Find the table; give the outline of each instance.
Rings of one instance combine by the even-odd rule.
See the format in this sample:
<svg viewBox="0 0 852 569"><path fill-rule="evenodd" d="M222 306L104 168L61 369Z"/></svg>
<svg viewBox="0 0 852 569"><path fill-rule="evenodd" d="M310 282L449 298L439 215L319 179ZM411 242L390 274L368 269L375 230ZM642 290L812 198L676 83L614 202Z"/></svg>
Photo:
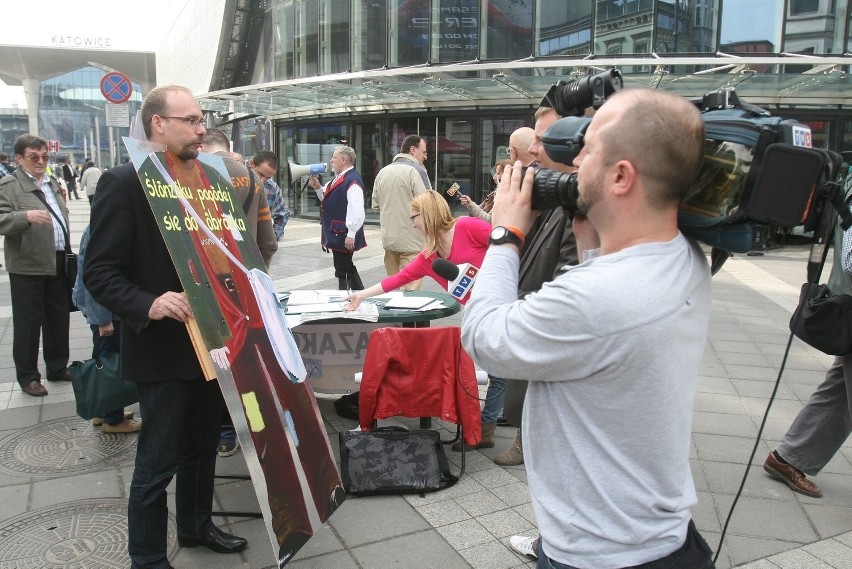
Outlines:
<svg viewBox="0 0 852 569"><path fill-rule="evenodd" d="M416 327L428 327L431 321L450 316L461 311L461 306L450 294L424 291L404 292L405 297L428 297L442 301L444 308L423 311L379 309L379 318L377 322L339 318L308 322L293 327L292 331L308 371L308 380L316 393L347 394L358 389L353 378L355 373L362 371L370 334L376 328L391 326ZM281 306L286 309L286 299Z"/></svg>

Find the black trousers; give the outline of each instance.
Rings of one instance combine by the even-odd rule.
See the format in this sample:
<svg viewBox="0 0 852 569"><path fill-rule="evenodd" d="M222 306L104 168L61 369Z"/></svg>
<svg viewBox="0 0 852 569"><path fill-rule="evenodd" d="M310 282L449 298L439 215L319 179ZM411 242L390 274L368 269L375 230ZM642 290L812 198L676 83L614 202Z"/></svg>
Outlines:
<svg viewBox="0 0 852 569"><path fill-rule="evenodd" d="M54 276L25 275L9 273L13 319L13 358L18 382L23 387L33 380L40 380L41 376L38 367L39 338L43 336L43 354L47 377L50 378L66 369L69 358L70 295L64 267L64 252L59 250L56 254L57 274Z"/></svg>
<svg viewBox="0 0 852 569"><path fill-rule="evenodd" d="M353 263L353 252L340 252L332 249L335 276L338 278L340 290L363 290L364 287L357 269Z"/></svg>

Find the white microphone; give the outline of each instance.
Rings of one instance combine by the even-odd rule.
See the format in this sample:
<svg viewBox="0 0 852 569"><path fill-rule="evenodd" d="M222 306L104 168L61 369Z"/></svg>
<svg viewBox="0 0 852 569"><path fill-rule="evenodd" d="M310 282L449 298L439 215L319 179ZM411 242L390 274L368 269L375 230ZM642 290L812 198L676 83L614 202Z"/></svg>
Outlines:
<svg viewBox="0 0 852 569"><path fill-rule="evenodd" d="M448 280L448 292L456 299L460 301L468 294L476 279L479 269L471 264L467 263L458 266L446 259L435 259L432 263L432 269L440 276Z"/></svg>

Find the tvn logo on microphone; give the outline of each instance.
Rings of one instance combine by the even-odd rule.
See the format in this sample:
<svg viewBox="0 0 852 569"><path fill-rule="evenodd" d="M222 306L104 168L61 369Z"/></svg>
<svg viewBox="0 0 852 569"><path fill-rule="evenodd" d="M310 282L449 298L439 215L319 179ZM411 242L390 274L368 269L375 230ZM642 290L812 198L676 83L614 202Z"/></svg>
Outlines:
<svg viewBox="0 0 852 569"><path fill-rule="evenodd" d="M454 297L459 300L463 299L472 286L478 273L479 269L469 264L466 270L458 279L458 282L454 283L454 287L450 294Z"/></svg>

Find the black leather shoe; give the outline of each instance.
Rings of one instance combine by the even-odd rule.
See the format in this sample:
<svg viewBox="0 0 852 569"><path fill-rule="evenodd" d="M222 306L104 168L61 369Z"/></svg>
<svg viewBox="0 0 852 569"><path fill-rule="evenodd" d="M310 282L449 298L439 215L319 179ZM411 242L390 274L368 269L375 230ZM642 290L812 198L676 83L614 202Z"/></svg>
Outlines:
<svg viewBox="0 0 852 569"><path fill-rule="evenodd" d="M247 545L247 540L243 538L232 535L222 531L215 526L211 526L210 529L203 533L200 537L178 536L178 543L179 547L192 548L200 546L205 546L211 550L218 553L235 553L243 550Z"/></svg>

